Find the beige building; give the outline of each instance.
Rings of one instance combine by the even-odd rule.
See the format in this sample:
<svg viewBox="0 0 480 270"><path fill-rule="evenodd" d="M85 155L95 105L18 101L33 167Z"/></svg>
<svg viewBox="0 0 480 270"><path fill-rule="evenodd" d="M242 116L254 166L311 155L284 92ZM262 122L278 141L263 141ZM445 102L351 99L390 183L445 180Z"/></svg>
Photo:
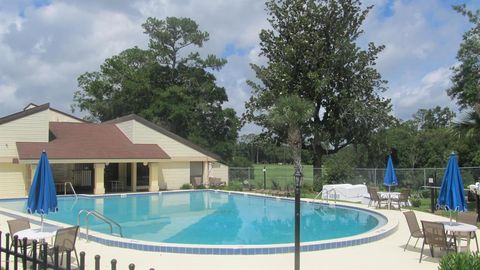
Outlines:
<svg viewBox="0 0 480 270"><path fill-rule="evenodd" d="M102 123L90 123L50 107L48 103L41 105L30 104L22 111L0 119L0 198L27 196L36 165L43 149L47 152L52 169L58 192L63 192L69 181L78 193L87 193L102 194L112 192L137 191L156 191L164 189L177 189L187 183L208 185L212 179L228 182L228 167L220 162L219 157L181 137L136 115L130 115Z"/></svg>

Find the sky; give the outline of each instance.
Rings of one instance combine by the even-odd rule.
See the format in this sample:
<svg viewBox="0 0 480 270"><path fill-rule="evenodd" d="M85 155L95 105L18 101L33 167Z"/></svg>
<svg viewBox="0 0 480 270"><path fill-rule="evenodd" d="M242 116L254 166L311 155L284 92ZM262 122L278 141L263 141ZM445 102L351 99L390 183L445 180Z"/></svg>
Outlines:
<svg viewBox="0 0 480 270"><path fill-rule="evenodd" d="M200 51L204 55L211 53L224 57L228 62L222 70L215 73L218 83L226 89L229 99L225 106L234 108L239 116L245 111L244 104L251 94L245 80L256 78L249 63L263 64L265 60L258 56L260 51L258 35L261 29L269 28L264 2L259 0L80 0L58 1L54 0L0 0L0 117L19 111L30 102L41 104L49 102L52 107L70 113L74 93L77 89L77 77L85 72L97 71L105 59L134 46L147 49L147 37L140 26L149 17L164 18L168 16L189 17L199 24L201 30L209 32L210 39ZM455 57L462 39L462 34L471 27L467 19L453 10L451 4L466 3L471 10L480 8L479 2L464 0L364 0L363 5L375 5L363 25L365 33L359 40L359 45L364 46L369 42L386 46L385 50L378 55L377 69L388 82L388 90L380 95L392 100L394 116L407 120L420 108L431 108L437 105L447 106L456 111L458 106L445 93L450 85L451 67L458 64ZM258 132L259 128L247 124L240 133ZM74 111L74 115L82 117L86 112Z"/></svg>

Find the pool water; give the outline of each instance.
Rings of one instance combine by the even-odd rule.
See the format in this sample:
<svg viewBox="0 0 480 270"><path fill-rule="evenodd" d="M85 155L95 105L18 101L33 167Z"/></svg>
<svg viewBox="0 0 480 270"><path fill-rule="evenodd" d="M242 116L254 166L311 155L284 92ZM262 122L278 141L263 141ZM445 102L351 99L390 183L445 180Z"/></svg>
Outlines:
<svg viewBox="0 0 480 270"><path fill-rule="evenodd" d="M268 197L234 194L205 190L207 191L174 192L120 196L85 197L81 196L76 200L72 197L58 197L59 212L47 214L46 219L76 225L79 211L83 209L95 210L116 221L121 225L124 237L133 239L169 243L223 245L251 245L292 243L294 239L294 201ZM386 218L372 212L354 208L338 206L332 207L323 204L301 203L301 241L317 241L350 236L367 232L385 224ZM0 201L1 207L26 213L26 199ZM90 230L110 234L110 227L102 222L89 217ZM85 228L85 215L81 215L81 226Z"/></svg>

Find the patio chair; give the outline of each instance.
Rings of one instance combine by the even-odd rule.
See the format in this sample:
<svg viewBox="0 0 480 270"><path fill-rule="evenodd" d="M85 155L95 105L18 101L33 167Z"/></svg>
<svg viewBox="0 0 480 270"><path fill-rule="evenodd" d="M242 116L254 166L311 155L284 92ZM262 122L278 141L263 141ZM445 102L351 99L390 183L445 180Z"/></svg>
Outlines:
<svg viewBox="0 0 480 270"><path fill-rule="evenodd" d="M418 223L415 213L413 211L409 211L407 212L403 212L404 216L405 216L410 233L410 235L404 249L405 252L411 238L417 238L414 247L415 248L417 244L419 239L424 237L423 233Z"/></svg>
<svg viewBox="0 0 480 270"><path fill-rule="evenodd" d="M200 176L196 176L194 177L193 178L193 184L194 188L196 188L202 185L203 185L202 177Z"/></svg>
<svg viewBox="0 0 480 270"><path fill-rule="evenodd" d="M459 222L469 224L476 226L477 226L477 222L478 214L476 213L463 212L459 212L457 218L457 222ZM463 239L469 240L470 239L475 239L477 250L477 252L480 252L479 248L476 232L458 232L460 233L455 233L455 236L458 240Z"/></svg>
<svg viewBox="0 0 480 270"><path fill-rule="evenodd" d="M77 236L78 232L79 226L72 226L74 227L62 228L57 230L53 247L48 249L47 254L53 259L54 254L55 252L55 248L58 247L58 251L61 256L61 260L60 264L64 263L63 262L63 254L69 250L74 252L77 261L77 265L79 265L79 261L75 246Z"/></svg>
<svg viewBox="0 0 480 270"><path fill-rule="evenodd" d="M398 205L398 209L401 210L401 205L403 202L405 206L406 205L408 204L408 200L410 196L410 190L408 189L406 190L402 190L398 197L393 197L392 199L392 203L396 203Z"/></svg>
<svg viewBox="0 0 480 270"><path fill-rule="evenodd" d="M369 205L367 206L371 206L372 201L374 205L377 204L377 208L381 208L381 203L384 202L388 203L388 198L381 198L378 194L378 190L375 188L369 187L368 190L370 197Z"/></svg>
<svg viewBox="0 0 480 270"><path fill-rule="evenodd" d="M221 178L214 177L210 177L209 180L209 187L213 188L225 186L226 185L225 181L221 181Z"/></svg>
<svg viewBox="0 0 480 270"><path fill-rule="evenodd" d="M18 232L23 230L30 229L30 224L28 219L16 219L14 220L8 220L7 223L9 228L10 236L12 241L11 244L11 249L14 245L14 235ZM32 242L31 240L27 240L27 247L31 246ZM22 242L20 238L19 241L19 245L21 248L23 244L23 240Z"/></svg>
<svg viewBox="0 0 480 270"><path fill-rule="evenodd" d="M446 249L447 253L453 249L457 252L457 247L455 241L447 241L447 236L445 230L444 224L435 222L427 221L421 221L424 235L424 241L423 241L419 263L421 263L423 254L424 246L429 244L430 248L431 256L434 257L434 247L438 247L441 249Z"/></svg>

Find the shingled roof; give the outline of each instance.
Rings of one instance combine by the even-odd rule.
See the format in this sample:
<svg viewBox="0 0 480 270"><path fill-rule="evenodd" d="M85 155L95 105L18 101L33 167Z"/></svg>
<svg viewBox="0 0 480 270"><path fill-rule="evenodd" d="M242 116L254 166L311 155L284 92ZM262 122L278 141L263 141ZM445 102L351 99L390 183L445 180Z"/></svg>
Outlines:
<svg viewBox="0 0 480 270"><path fill-rule="evenodd" d="M115 124L101 123L103 124L85 123L50 122L50 142L17 142L17 148L20 160L27 160L38 159L42 150L46 150L50 159L171 159L157 144L133 144Z"/></svg>

